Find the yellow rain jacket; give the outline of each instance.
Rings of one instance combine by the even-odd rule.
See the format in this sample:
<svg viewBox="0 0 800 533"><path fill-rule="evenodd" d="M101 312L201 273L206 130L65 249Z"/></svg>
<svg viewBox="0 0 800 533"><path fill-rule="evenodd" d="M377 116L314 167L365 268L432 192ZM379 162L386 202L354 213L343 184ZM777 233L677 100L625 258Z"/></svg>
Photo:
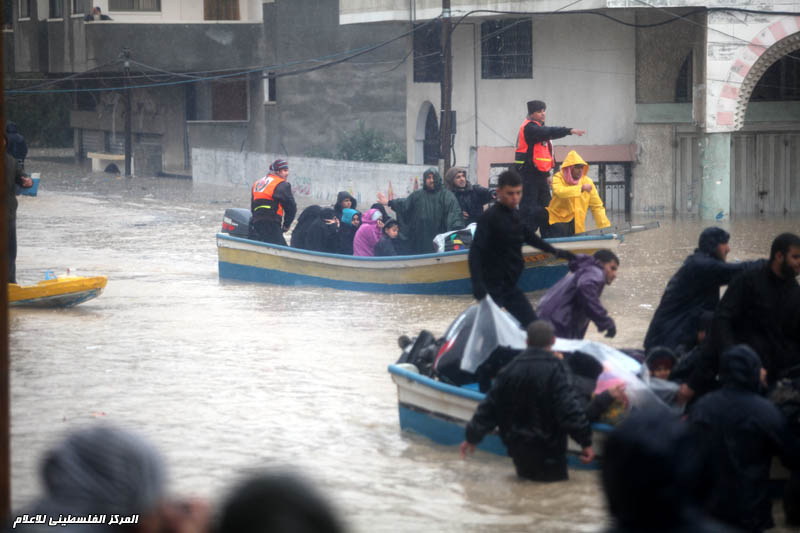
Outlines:
<svg viewBox="0 0 800 533"><path fill-rule="evenodd" d="M572 150L568 154L563 163L560 170L553 176L552 190L553 194L552 199L547 209L549 213L549 224L564 223L575 219L575 233L579 234L585 231L585 221L588 209L590 208L598 228L603 228L611 225L606 215L603 203L592 180L587 176L588 166L576 151ZM583 173L578 184L572 185L564 178L564 174L571 171L567 168L578 164L583 165ZM591 192L581 191L584 184L591 184Z"/></svg>

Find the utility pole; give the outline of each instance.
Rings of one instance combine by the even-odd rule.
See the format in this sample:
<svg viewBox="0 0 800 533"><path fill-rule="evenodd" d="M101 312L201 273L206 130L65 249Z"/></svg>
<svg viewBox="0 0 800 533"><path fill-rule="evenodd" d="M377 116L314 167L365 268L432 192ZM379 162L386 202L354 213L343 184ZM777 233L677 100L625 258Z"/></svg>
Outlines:
<svg viewBox="0 0 800 533"><path fill-rule="evenodd" d="M450 16L450 0L442 0L442 32L441 43L442 65L443 69L440 83L441 93L441 118L440 131L441 135L440 150L440 168L443 175L451 167L451 133L453 128L451 107L452 85L451 29Z"/></svg>
<svg viewBox="0 0 800 533"><path fill-rule="evenodd" d="M130 60L130 51L127 47L123 48L122 55L124 62L125 108L125 172L125 177L131 177L132 138L132 113L131 90L129 86Z"/></svg>

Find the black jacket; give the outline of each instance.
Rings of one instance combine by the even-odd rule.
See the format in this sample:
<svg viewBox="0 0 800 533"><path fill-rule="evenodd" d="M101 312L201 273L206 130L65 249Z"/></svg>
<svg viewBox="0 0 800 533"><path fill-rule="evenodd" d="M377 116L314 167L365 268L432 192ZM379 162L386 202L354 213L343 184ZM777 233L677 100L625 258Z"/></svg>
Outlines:
<svg viewBox="0 0 800 533"><path fill-rule="evenodd" d="M313 222L318 219L323 207L316 205L311 205L304 209L298 218L297 222L291 236L291 247L302 249L307 249L306 239L310 227Z"/></svg>
<svg viewBox="0 0 800 533"><path fill-rule="evenodd" d="M350 199L351 203L350 208L355 210L357 205L357 200L350 194L346 191L340 191L337 195L337 200L333 207L336 212L337 217L341 220L342 216L342 212L343 208L341 204L344 199Z"/></svg>
<svg viewBox="0 0 800 533"><path fill-rule="evenodd" d="M693 254L687 257L683 264L669 281L649 326L644 342L645 352L656 346L664 346L674 349L679 345L693 346L696 342L698 320L703 311L713 311L718 303L720 287L729 283L734 276L749 268L763 263L763 261L728 263L716 258L708 251L697 248Z"/></svg>
<svg viewBox="0 0 800 533"><path fill-rule="evenodd" d="M759 531L774 526L771 511L772 505L769 493L769 472L773 455L781 456L788 468L800 467L800 445L792 438L786 419L771 402L757 394L761 363L755 352L745 345L737 345L723 354L720 365L720 378L724 387L701 398L689 413L689 423L696 431L709 455L710 477L714 484L705 507L716 518L747 531Z"/></svg>
<svg viewBox="0 0 800 533"><path fill-rule="evenodd" d="M357 228L353 227L351 224L342 222L338 235L338 253L348 255L353 255L353 242Z"/></svg>
<svg viewBox="0 0 800 533"><path fill-rule="evenodd" d="M12 122L9 122L6 128L7 146L7 152L15 159L21 163L25 160L28 150L27 145L22 135L18 133L18 129L16 123Z"/></svg>
<svg viewBox="0 0 800 533"><path fill-rule="evenodd" d="M383 235L380 240L376 245L374 251L374 256L378 257L393 256L399 255L395 247L395 243L396 239L390 239L387 235Z"/></svg>
<svg viewBox="0 0 800 533"><path fill-rule="evenodd" d="M305 235L304 248L308 250L329 253L340 253L339 235L338 237L339 226L335 223L327 224L325 220L335 219L336 215L334 209L330 208L325 208L320 211L319 216L310 223Z"/></svg>
<svg viewBox="0 0 800 533"><path fill-rule="evenodd" d="M525 242L545 252L557 254L557 250L534 233L528 226L524 225L517 209L510 209L498 202L491 207L479 218L468 259L474 297L479 300L487 294L502 294L514 289L524 268L524 260L522 254L522 247Z"/></svg>
<svg viewBox="0 0 800 533"><path fill-rule="evenodd" d="M291 186L288 181L284 181L276 186L273 192L273 199L281 205L284 211L282 224L285 232L289 228L294 220L297 209L296 203L292 193ZM251 211L253 214L253 219L264 219L262 218L274 219L280 224L279 218L272 210L260 209L255 210L256 204L251 195Z"/></svg>
<svg viewBox="0 0 800 533"><path fill-rule="evenodd" d="M519 444L541 449L543 454L557 456L566 453L568 434L582 447L591 446L591 427L570 380L564 363L555 357L552 352L529 347L525 352L518 355L500 371L466 428L466 441L475 444L496 427L504 443L510 448Z"/></svg>
<svg viewBox="0 0 800 533"><path fill-rule="evenodd" d="M794 306L798 284L795 278L781 279L773 273L767 262L760 268L746 271L732 281L716 310L712 324L712 339L714 351L717 356L735 344L744 343L753 348L760 357L768 373L768 381L773 384L783 371L794 365L800 364L800 348L796 340L796 331L790 333L790 323L795 312Z"/></svg>
<svg viewBox="0 0 800 533"><path fill-rule="evenodd" d="M484 211L483 206L492 201L493 197L490 190L479 185L474 185L467 183L466 187L462 189L454 188L452 190L458 201L462 211L468 214L464 221L466 226L477 221Z"/></svg>
<svg viewBox="0 0 800 533"><path fill-rule="evenodd" d="M571 134L571 128L567 127L551 127L543 125L541 126L531 121L524 127L523 134L528 146L528 150L523 159L524 163L518 167L524 177L531 176L542 178L546 178L550 172L542 172L538 170L532 160L533 148L535 144L542 142L549 142L551 155L553 152L552 145L549 141L567 136Z"/></svg>

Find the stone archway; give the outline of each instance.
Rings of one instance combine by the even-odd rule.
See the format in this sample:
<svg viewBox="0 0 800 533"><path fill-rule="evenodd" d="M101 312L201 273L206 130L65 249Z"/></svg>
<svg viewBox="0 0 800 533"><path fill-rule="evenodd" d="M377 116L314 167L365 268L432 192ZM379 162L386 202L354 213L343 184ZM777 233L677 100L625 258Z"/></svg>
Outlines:
<svg viewBox="0 0 800 533"><path fill-rule="evenodd" d="M439 135L438 122L434 106L429 101L425 101L420 107L417 117L415 132L415 137L414 164L429 164L432 157L431 150L435 145L436 151L435 157L438 162L438 151Z"/></svg>
<svg viewBox="0 0 800 533"><path fill-rule="evenodd" d="M745 113L753 90L762 76L773 63L782 57L800 49L800 17L783 17L765 28L753 38L732 63L727 79L721 89L716 108L716 125L729 127L731 132L739 130L743 127Z"/></svg>

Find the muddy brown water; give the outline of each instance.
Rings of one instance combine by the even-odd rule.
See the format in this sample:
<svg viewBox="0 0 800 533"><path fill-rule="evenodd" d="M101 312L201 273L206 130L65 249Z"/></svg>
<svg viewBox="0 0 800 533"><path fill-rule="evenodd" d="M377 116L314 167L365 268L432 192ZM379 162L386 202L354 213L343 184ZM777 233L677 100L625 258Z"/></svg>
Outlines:
<svg viewBox="0 0 800 533"><path fill-rule="evenodd" d="M609 523L597 472L573 471L569 482L544 485L517 481L510 460L481 452L462 462L456 448L438 446L420 437L399 432L396 391L385 368L399 356L396 337L426 328L439 335L472 300L468 297L381 295L307 287L291 287L219 282L215 238L225 206L248 206L248 191L195 186L188 180L169 178L118 178L103 174L87 174L68 164L33 159L27 169L43 173L38 197L20 197L18 216L18 277L23 284L41 280L45 271L109 276L107 290L97 299L68 310L11 310L12 492L16 509L40 493L38 466L42 453L68 430L103 419L131 427L155 442L167 457L171 493L218 499L239 476L261 467L288 466L309 478L330 498L351 531L507 531L599 532ZM662 219L659 229L628 235L617 251L622 261L617 281L604 291L603 300L618 324L618 336L609 342L616 347L638 347L668 278L693 249L705 221ZM775 234L800 229L798 219L748 219L721 223L732 233L730 261L764 257ZM604 340L592 325L587 338Z"/></svg>

